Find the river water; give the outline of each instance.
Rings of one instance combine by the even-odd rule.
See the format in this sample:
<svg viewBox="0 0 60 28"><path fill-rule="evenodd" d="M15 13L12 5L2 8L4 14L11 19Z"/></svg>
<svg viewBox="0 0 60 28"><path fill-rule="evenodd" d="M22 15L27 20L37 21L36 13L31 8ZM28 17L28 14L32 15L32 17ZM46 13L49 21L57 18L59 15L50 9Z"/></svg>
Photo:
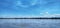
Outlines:
<svg viewBox="0 0 60 28"><path fill-rule="evenodd" d="M60 19L0 19L0 28L60 28Z"/></svg>

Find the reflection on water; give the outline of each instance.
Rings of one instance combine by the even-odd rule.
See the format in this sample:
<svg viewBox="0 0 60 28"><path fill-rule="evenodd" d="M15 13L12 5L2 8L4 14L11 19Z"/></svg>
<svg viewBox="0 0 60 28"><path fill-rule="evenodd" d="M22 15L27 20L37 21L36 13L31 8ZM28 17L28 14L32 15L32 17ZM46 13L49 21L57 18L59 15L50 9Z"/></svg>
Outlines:
<svg viewBox="0 0 60 28"><path fill-rule="evenodd" d="M0 28L60 28L60 21L59 23L60 19L0 19Z"/></svg>

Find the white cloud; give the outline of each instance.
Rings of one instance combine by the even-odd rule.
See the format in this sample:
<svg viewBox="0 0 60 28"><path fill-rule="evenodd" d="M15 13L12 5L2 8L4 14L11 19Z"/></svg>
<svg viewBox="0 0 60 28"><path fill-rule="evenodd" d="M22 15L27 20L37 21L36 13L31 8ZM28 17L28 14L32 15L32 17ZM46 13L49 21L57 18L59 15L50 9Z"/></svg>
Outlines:
<svg viewBox="0 0 60 28"><path fill-rule="evenodd" d="M27 5L22 5L21 1L17 1L16 4L16 5L21 7L26 8L29 6Z"/></svg>
<svg viewBox="0 0 60 28"><path fill-rule="evenodd" d="M37 4L38 0L34 0L30 3L33 3L30 5L34 5Z"/></svg>

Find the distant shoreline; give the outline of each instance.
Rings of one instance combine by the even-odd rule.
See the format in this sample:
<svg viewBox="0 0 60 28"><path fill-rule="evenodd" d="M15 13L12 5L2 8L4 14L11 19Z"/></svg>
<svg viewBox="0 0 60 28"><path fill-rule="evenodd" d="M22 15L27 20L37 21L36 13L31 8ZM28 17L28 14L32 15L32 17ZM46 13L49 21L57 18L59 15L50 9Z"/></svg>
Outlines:
<svg viewBox="0 0 60 28"><path fill-rule="evenodd" d="M16 18L0 18L1 19L60 19L60 17L31 17L33 18L29 17L31 18L25 17L27 18L23 17L25 18L20 18L14 17Z"/></svg>

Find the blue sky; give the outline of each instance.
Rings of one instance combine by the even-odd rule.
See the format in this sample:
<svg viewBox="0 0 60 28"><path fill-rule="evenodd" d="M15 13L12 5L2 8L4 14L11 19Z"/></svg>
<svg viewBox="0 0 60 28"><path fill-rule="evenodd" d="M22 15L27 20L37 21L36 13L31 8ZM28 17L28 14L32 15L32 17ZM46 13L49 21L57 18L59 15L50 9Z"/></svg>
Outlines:
<svg viewBox="0 0 60 28"><path fill-rule="evenodd" d="M60 14L60 0L0 0L0 17L3 16L39 16L49 14Z"/></svg>

